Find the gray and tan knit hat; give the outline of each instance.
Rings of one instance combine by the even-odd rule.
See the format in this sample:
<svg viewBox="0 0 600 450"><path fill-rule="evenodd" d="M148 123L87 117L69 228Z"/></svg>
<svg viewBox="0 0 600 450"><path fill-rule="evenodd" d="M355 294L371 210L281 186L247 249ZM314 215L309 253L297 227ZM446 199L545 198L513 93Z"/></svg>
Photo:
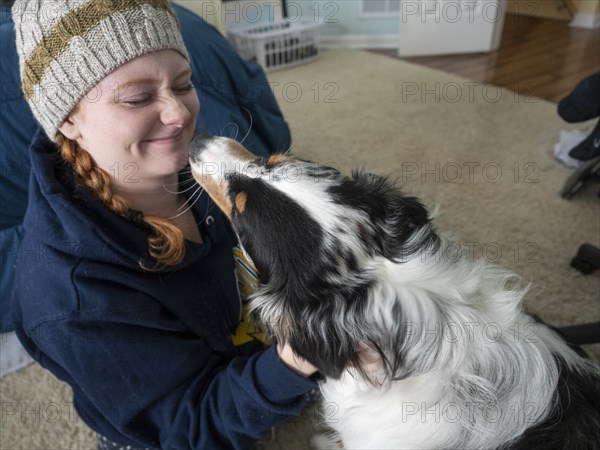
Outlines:
<svg viewBox="0 0 600 450"><path fill-rule="evenodd" d="M159 50L168 49L176 50L189 60L176 16L166 0L17 0L12 8L23 93L35 116L49 137L53 140L60 125L82 98L104 77L123 64L139 56Z"/></svg>

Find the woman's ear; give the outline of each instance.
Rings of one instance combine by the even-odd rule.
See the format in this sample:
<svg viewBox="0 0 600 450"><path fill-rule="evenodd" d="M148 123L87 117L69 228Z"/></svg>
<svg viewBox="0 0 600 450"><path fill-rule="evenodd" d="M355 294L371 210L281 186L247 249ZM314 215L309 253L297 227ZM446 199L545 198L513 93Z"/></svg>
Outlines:
<svg viewBox="0 0 600 450"><path fill-rule="evenodd" d="M72 111L58 128L59 131L67 138L73 141L75 141L81 137L81 133L79 127L77 117L77 111Z"/></svg>

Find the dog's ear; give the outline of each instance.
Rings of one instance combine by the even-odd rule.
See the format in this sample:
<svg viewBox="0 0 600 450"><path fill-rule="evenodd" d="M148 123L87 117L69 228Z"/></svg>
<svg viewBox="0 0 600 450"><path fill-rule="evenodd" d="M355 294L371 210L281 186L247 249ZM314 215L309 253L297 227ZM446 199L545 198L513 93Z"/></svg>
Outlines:
<svg viewBox="0 0 600 450"><path fill-rule="evenodd" d="M294 330L290 335L288 340L291 346L297 354L305 359L318 368L320 373L328 377L335 379L339 379L345 370L356 362L357 357L351 341L333 332L329 333L324 340L322 336L315 336L300 330Z"/></svg>
<svg viewBox="0 0 600 450"><path fill-rule="evenodd" d="M352 172L352 179L355 186L355 200L354 204L367 213L373 230L369 237L378 249L381 255L390 259L400 259L411 255L426 243L422 240L434 239L433 233L428 233L416 241L412 239L417 231L422 229L430 223L429 213L425 207L417 198L406 195L386 177L375 175L362 170Z"/></svg>

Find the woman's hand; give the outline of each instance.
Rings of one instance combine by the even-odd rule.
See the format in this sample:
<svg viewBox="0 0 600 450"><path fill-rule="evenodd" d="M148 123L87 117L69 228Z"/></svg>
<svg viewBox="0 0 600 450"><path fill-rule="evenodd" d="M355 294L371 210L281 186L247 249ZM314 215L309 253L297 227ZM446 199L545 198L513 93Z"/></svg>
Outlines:
<svg viewBox="0 0 600 450"><path fill-rule="evenodd" d="M306 360L296 354L287 342L283 346L281 343L277 345L277 352L281 360L293 371L304 377L309 377L319 370ZM360 343L356 348L363 367L366 372L377 372L383 369L383 365L380 355L375 351L364 343Z"/></svg>
<svg viewBox="0 0 600 450"><path fill-rule="evenodd" d="M383 369L383 365L380 354L373 349L365 344L361 342L355 348L363 367L366 372L375 372L379 371Z"/></svg>
<svg viewBox="0 0 600 450"><path fill-rule="evenodd" d="M304 377L309 377L318 371L318 369L307 361L295 353L287 342L282 346L280 342L277 346L277 352L281 360L292 370L298 374Z"/></svg>

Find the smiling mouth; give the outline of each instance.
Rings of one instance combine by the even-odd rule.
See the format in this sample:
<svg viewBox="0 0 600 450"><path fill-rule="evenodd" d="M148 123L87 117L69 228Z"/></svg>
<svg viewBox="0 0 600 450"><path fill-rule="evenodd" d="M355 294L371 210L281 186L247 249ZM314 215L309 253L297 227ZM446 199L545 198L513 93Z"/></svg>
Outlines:
<svg viewBox="0 0 600 450"><path fill-rule="evenodd" d="M169 136L161 137L150 139L144 140L143 142L165 143L169 143L177 141L182 135L184 131L184 128L180 128L182 129L176 134Z"/></svg>

